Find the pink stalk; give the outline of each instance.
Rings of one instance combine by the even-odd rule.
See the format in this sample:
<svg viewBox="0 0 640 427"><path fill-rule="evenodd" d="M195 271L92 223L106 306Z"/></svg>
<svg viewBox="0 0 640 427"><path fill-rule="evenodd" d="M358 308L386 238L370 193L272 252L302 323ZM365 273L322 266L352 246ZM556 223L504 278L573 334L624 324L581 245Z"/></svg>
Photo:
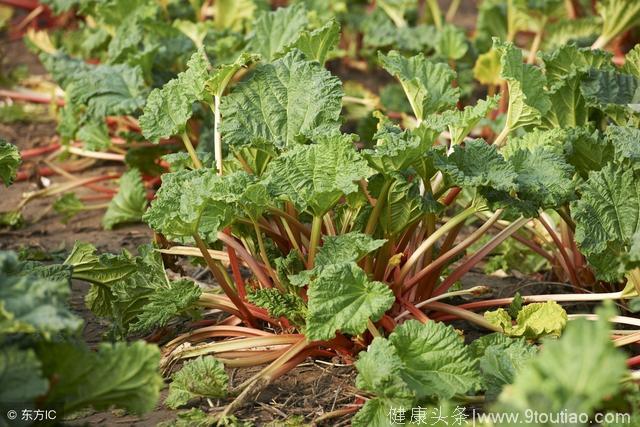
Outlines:
<svg viewBox="0 0 640 427"><path fill-rule="evenodd" d="M453 271L434 292L435 297L445 292L480 261L516 231L530 220L527 218L521 218L511 224L503 230L471 257Z"/></svg>
<svg viewBox="0 0 640 427"><path fill-rule="evenodd" d="M567 253L565 248L562 242L553 228L544 220L543 216L540 216L538 219L547 231L551 237L555 244L559 250L561 255L561 259L563 266L568 274L571 282L575 287L580 287L580 282L577 276L573 263L571 259Z"/></svg>
<svg viewBox="0 0 640 427"><path fill-rule="evenodd" d="M272 285L270 280L267 276L264 271L250 253L234 238L224 233L220 232L217 236L219 240L235 250L240 258L245 262L256 276L262 285L271 289Z"/></svg>

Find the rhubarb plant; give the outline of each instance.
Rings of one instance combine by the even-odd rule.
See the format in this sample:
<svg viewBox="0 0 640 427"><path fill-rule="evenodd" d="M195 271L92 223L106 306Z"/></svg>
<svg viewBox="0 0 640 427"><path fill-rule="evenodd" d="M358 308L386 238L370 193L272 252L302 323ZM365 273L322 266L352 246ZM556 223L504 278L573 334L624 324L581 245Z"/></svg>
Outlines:
<svg viewBox="0 0 640 427"><path fill-rule="evenodd" d="M353 420L354 425L387 425L391 408L457 404L487 398L487 409L522 411L529 406L555 412L564 406L588 412L603 408L605 396L619 392L627 373L623 354L613 346L606 312L598 321L574 320L559 303L633 298L640 292L640 234L638 96L640 69L637 47L624 57L601 50L637 22L633 1L598 1L601 21L575 2L483 1L474 40L450 23L459 1L444 14L436 1L402 1L349 5L344 13L330 14L316 2L299 2L273 10L262 9L259 2L243 1L245 8L219 0L202 8L184 4L181 15L194 19L175 19L166 4L139 2L129 15L121 2L78 2L81 12L96 19L91 33L109 45L98 66L69 57L61 46L41 56L66 93L59 126L69 153L78 152L74 139L83 138L94 157L99 148L121 155L114 129L126 129L149 142L151 164L168 170L154 184L145 185L144 164L128 151L129 171L120 177L120 188L108 204L104 227L142 219L155 232L154 244L138 247L138 253L98 254L93 246L78 243L65 262L72 278L92 284L86 302L97 315L110 319L115 337L158 330L176 334L165 343L160 364L166 373L179 361L191 359L173 376L166 404L174 409L198 398L235 397L218 418L223 420L267 385L309 357L339 357L356 365L357 385L365 399ZM542 257L555 277L582 291L609 287L616 292L544 295L465 302L453 298L476 298L488 289L460 286L461 279L509 241ZM375 90L340 78L337 56L345 67L376 70L387 84ZM187 257L210 271L215 287L196 282L175 266L176 257ZM230 390L223 366L242 367L265 364L265 369ZM580 371L592 369L606 358L615 374L595 381L597 392L584 386ZM470 343L446 322L458 319L493 333ZM0 145L3 182L9 183L19 162L7 145ZM64 216L94 207L66 194L55 204ZM82 184L74 182L36 194L59 195ZM212 309L223 316L191 324L191 319L209 315ZM635 321L620 315L613 320L637 326ZM106 116L126 116L107 126ZM359 13L366 16L354 29L353 20ZM615 345L629 344L624 336Z"/></svg>

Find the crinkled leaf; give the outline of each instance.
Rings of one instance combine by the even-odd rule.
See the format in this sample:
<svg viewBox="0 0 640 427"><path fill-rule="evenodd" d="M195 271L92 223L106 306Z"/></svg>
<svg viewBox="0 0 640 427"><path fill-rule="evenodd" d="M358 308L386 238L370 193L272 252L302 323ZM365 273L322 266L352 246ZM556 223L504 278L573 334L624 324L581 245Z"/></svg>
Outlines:
<svg viewBox="0 0 640 427"><path fill-rule="evenodd" d="M342 93L340 81L325 70L318 63L306 61L303 54L296 49L270 64L259 65L249 79L237 85L230 93L222 99L221 112L224 119L221 128L223 139L233 147L241 147L253 144L268 144L279 149L292 146L298 141L314 134L328 134L336 132L339 127L339 117L342 106Z"/></svg>
<svg viewBox="0 0 640 427"><path fill-rule="evenodd" d="M191 171L185 170L162 175L162 184L150 206L143 216L143 220L149 224L151 228L164 234L169 238L188 240L197 232L204 238L210 241L217 240L217 233L230 224L235 218L235 208L222 200L214 200L211 190L220 186L224 178L217 175L216 169L200 169Z"/></svg>
<svg viewBox="0 0 640 427"><path fill-rule="evenodd" d="M147 246L138 247L140 256L134 257L124 250L120 255L105 254L97 256L94 247L86 244L82 245L77 244L65 264L73 266L73 277L94 284L86 298L87 306L98 315L109 318L113 321L115 332L121 335L132 332L144 332L164 326L172 319L193 309L201 293L199 286L190 280L169 281L166 275L160 254Z"/></svg>
<svg viewBox="0 0 640 427"><path fill-rule="evenodd" d="M337 21L333 20L323 26L312 31L303 31L295 42L291 47L296 48L303 52L306 58L311 61L318 61L322 66L329 57L331 52L335 49L340 39L340 25Z"/></svg>
<svg viewBox="0 0 640 427"><path fill-rule="evenodd" d="M561 138L565 140L564 147L564 153L567 160L575 169L583 179L587 179L590 172L599 170L614 159L614 147L604 139L600 137L599 132L593 132L586 128L578 128L571 131Z"/></svg>
<svg viewBox="0 0 640 427"><path fill-rule="evenodd" d="M337 203L341 197L358 191L358 181L369 177L373 172L353 146L353 135L334 134L321 138L316 144L306 145L299 145L282 154L270 163L266 174L270 191L277 197L290 201L301 211L307 210L318 216L323 215Z"/></svg>
<svg viewBox="0 0 640 427"><path fill-rule="evenodd" d="M354 263L333 264L324 268L318 278L309 285L308 292L308 313L305 334L309 340L325 340L332 339L337 331L348 334L355 335L361 334L366 329L368 320L377 321L391 307L395 300L393 293L387 284L380 282L370 281L365 272Z"/></svg>
<svg viewBox="0 0 640 427"><path fill-rule="evenodd" d="M596 322L581 319L571 322L559 340L546 339L539 356L527 363L516 376L513 385L506 386L500 397L498 406L493 409L501 412L512 411L522 413L526 410L549 414L564 411L571 414L586 413L591 414L603 401L606 397L614 394L620 387L620 382L627 371L624 354L616 349L610 338L610 327L608 321L609 311Z"/></svg>
<svg viewBox="0 0 640 427"><path fill-rule="evenodd" d="M551 150L544 147L540 147L532 150L519 150L507 159L517 174L517 196L523 202L529 204L534 210L553 208L558 208L573 198L575 194L575 188L572 178L574 174L574 168L566 163L563 158Z"/></svg>
<svg viewBox="0 0 640 427"><path fill-rule="evenodd" d="M466 393L480 384L480 375L474 359L460 337L452 327L436 322L420 323L414 320L409 320L396 328L387 340L380 338L374 340L367 352L361 354L356 364L359 374L356 381L357 386L380 396L393 395L406 395L406 387L420 399L427 397L449 398L457 393Z"/></svg>
<svg viewBox="0 0 640 427"><path fill-rule="evenodd" d="M491 334L473 342L472 346L479 360L479 368L482 374L483 386L486 390L486 398L490 400L496 400L504 386L512 383L516 375L528 361L537 354L537 347L528 344L523 338L515 339L509 338L501 334Z"/></svg>
<svg viewBox="0 0 640 427"><path fill-rule="evenodd" d="M640 23L640 3L634 0L600 0L597 4L597 10L602 18L603 22L601 37L606 40L611 40L621 34L628 29L636 24Z"/></svg>
<svg viewBox="0 0 640 427"><path fill-rule="evenodd" d="M366 255L380 248L386 241L382 239L374 239L370 236L366 234L358 232L351 232L334 236L323 236L323 245L319 248L314 261L314 269L302 271L298 274L289 276L290 282L296 286L303 286L309 284L313 278L317 277L325 267L347 263L356 263Z"/></svg>
<svg viewBox="0 0 640 427"><path fill-rule="evenodd" d="M454 185L471 188L478 187L486 187L498 190L509 191L516 188L517 175L512 165L506 161L498 151L495 146L489 145L483 140L478 140L467 141L464 146L460 145L455 146L453 152L447 157L444 153L434 152L434 162L437 169L441 171Z"/></svg>
<svg viewBox="0 0 640 427"><path fill-rule="evenodd" d="M640 82L635 76L620 73L616 71L611 71L591 69L583 78L581 84L581 91L590 106L595 107L607 112L616 107L626 109L629 107L637 108L637 104L640 103L640 94L638 90Z"/></svg>
<svg viewBox="0 0 640 427"><path fill-rule="evenodd" d="M262 58L268 61L272 61L284 53L287 47L297 40L301 32L307 24L306 10L302 4L297 4L286 8L282 7L274 11L268 11L260 12L254 24L254 33L248 47L250 51L260 54Z"/></svg>
<svg viewBox="0 0 640 427"><path fill-rule="evenodd" d="M37 352L42 362L44 374L49 378L55 378L56 382L47 395L46 400L48 404L62 405L66 414L90 406L97 410L105 410L115 406L139 414L150 411L156 405L163 382L158 369L160 358L159 347L140 341L129 344L122 342L111 344L104 343L99 345L96 352L85 347L68 343L47 343Z"/></svg>
<svg viewBox="0 0 640 427"><path fill-rule="evenodd" d="M625 60L622 70L624 73L632 75L640 79L640 45L636 45L635 47L628 52L625 56Z"/></svg>
<svg viewBox="0 0 640 427"><path fill-rule="evenodd" d="M116 225L123 223L136 222L140 222L147 206L146 190L143 185L140 172L136 169L131 169L122 175L120 179L119 188L118 192L110 202L106 212L102 220L102 224L105 229L110 230Z"/></svg>
<svg viewBox="0 0 640 427"><path fill-rule="evenodd" d="M21 162L21 158L18 150L16 146L0 138L0 178L5 186L11 185L16 176L18 168Z"/></svg>
<svg viewBox="0 0 640 427"><path fill-rule="evenodd" d="M441 207L437 202L428 196L422 197L420 194L420 187L416 180L410 181L401 175L395 175L390 187L380 215L379 222L385 236L393 235L397 235L409 226L424 216L426 212L437 213Z"/></svg>
<svg viewBox="0 0 640 427"><path fill-rule="evenodd" d="M207 89L215 96L222 96L226 88L233 77L241 68L247 67L254 62L258 61L259 56L250 54L243 52L232 64L225 64L212 71L211 76L206 83Z"/></svg>
<svg viewBox="0 0 640 427"><path fill-rule="evenodd" d="M163 286L158 286L154 291L149 293L141 312L136 316L136 322L131 324L130 329L130 333L149 331L166 325L178 315L194 307L200 298L202 291L197 284L190 280L184 279L180 279L163 284Z"/></svg>
<svg viewBox="0 0 640 427"><path fill-rule="evenodd" d="M168 407L174 409L180 406L187 404L189 400L197 397L218 398L226 397L228 385L228 377L224 367L223 363L211 356L201 356L196 359L185 363L183 367L172 376L172 382L169 389L169 393L165 402Z"/></svg>
<svg viewBox="0 0 640 427"><path fill-rule="evenodd" d="M567 323L568 318L564 309L554 301L549 301L544 303L534 303L524 306L517 315L516 323L512 325L512 319L508 312L501 308L497 310L485 312L485 318L493 324L503 329L504 333L509 336L523 336L530 339L535 339L549 335L559 336Z"/></svg>
<svg viewBox="0 0 640 427"><path fill-rule="evenodd" d="M532 65L523 63L522 52L511 43L504 43L494 38L494 47L501 55L501 77L507 81L509 92L509 100L506 123L506 127L511 131L523 126L539 124L542 118L547 113L551 106L551 102L545 91L546 80L540 69Z"/></svg>
<svg viewBox="0 0 640 427"><path fill-rule="evenodd" d="M446 25L443 29L439 31L435 47L436 51L438 55L449 60L458 60L465 56L469 48L466 36L463 30L453 25Z"/></svg>
<svg viewBox="0 0 640 427"><path fill-rule="evenodd" d="M621 161L628 159L635 163L640 160L640 130L636 128L628 126L618 126L610 125L606 131L606 137L611 146L613 147L616 158Z"/></svg>
<svg viewBox="0 0 640 427"><path fill-rule="evenodd" d="M290 293L283 293L277 289L273 288L266 288L262 289L257 289L247 295L247 300L257 306L266 309L273 318L284 317L297 325L304 325L306 316L306 306L303 300L297 295Z"/></svg>
<svg viewBox="0 0 640 427"><path fill-rule="evenodd" d="M440 114L428 116L425 120L425 125L434 129L443 130L448 129L451 135L451 140L452 144L460 144L469 134L474 128L489 112L497 107L499 96L494 96L483 100L479 100L474 106L466 106L463 111L457 110L448 110Z"/></svg>
<svg viewBox="0 0 640 427"><path fill-rule="evenodd" d="M49 387L49 382L42 376L42 365L32 349L20 349L14 346L4 345L0 351L0 383L3 385L0 391L0 404L4 410L4 405L21 402L23 405L34 400L38 397L44 395L47 391Z"/></svg>
<svg viewBox="0 0 640 427"><path fill-rule="evenodd" d="M106 124L101 122L90 122L81 126L78 130L76 135L78 139L84 143L84 147L88 150L97 151L105 151L111 146L111 141Z"/></svg>
<svg viewBox="0 0 640 427"><path fill-rule="evenodd" d="M209 76L208 70L209 64L204 51L197 51L192 56L187 65L187 70L181 73L174 79L170 81L161 88L152 90L148 98L144 109L144 113L140 118L140 123L144 136L154 142L158 142L162 138L166 138L184 132L187 120L191 117L193 103L202 100L206 97L206 91L205 84Z"/></svg>
<svg viewBox="0 0 640 427"><path fill-rule="evenodd" d="M382 65L388 72L399 80L412 107L415 116L420 121L429 114L443 111L455 105L459 98L460 94L459 88L452 87L452 83L457 74L447 65L430 61L421 54L408 58L395 51L391 51L386 55L379 53L378 59Z"/></svg>
<svg viewBox="0 0 640 427"><path fill-rule="evenodd" d="M246 23L252 19L259 6L259 2L252 0L219 0L213 3L213 24L216 29L221 30L228 29L234 31L241 31Z"/></svg>
<svg viewBox="0 0 640 427"><path fill-rule="evenodd" d="M137 67L132 67L120 65L104 65L92 66L87 70L74 73L69 84L65 88L70 104L87 106L86 114L90 117L101 120L108 115L117 115L134 113L140 110L145 103L146 89L141 69Z"/></svg>
<svg viewBox="0 0 640 427"><path fill-rule="evenodd" d="M562 19L549 23L545 28L545 36L542 43L542 50L547 51L564 46L572 42L585 47L591 46L601 31L602 23L598 16L586 16L573 19Z"/></svg>
<svg viewBox="0 0 640 427"><path fill-rule="evenodd" d="M63 278L57 275L51 278L30 275L28 270L22 272L21 264L13 252L0 252L0 334L26 333L48 335L64 331L69 332L77 331L82 325L82 320L70 311L66 304L70 294L70 282L68 276Z"/></svg>
<svg viewBox="0 0 640 427"><path fill-rule="evenodd" d="M571 204L571 210L576 222L575 239L589 262L594 268L598 276L604 280L615 280L621 277L631 266L625 266L625 258L620 255L627 253L633 234L640 232L640 180L635 177L633 170L610 163L600 170L591 172L583 185L579 187L580 199Z"/></svg>
<svg viewBox="0 0 640 427"><path fill-rule="evenodd" d="M588 71L592 68L598 69L613 70L614 67L611 61L612 56L610 53L600 50L594 50L587 48L581 48L572 43L570 43L559 48L550 53L542 53L541 55L544 63L547 82L552 89L567 79Z"/></svg>
<svg viewBox="0 0 640 427"><path fill-rule="evenodd" d="M376 143L375 148L362 150L363 155L374 169L386 175L392 174L403 170L415 163L428 148L433 144L428 138L422 138L406 130L401 130L398 126L393 126L383 123L382 126L374 136ZM433 140L437 137L437 132L432 132Z"/></svg>
<svg viewBox="0 0 640 427"><path fill-rule="evenodd" d="M53 209L59 214L63 216L62 222L66 223L72 218L80 212L86 209L85 204L79 199L75 193L67 193L57 199L53 204Z"/></svg>

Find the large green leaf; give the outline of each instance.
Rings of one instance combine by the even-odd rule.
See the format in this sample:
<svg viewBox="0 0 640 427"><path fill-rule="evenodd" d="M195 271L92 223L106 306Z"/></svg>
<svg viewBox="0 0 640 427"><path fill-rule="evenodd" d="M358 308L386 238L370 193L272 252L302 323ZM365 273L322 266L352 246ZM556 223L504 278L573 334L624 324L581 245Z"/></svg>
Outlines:
<svg viewBox="0 0 640 427"><path fill-rule="evenodd" d="M353 335L360 334L366 330L369 319L376 322L392 306L395 300L393 293L386 283L370 281L365 272L354 263L334 264L325 267L317 278L308 287L308 313L305 334L311 340L325 340L332 339L337 331Z"/></svg>
<svg viewBox="0 0 640 427"><path fill-rule="evenodd" d="M458 100L460 93L459 89L451 85L457 74L445 64L432 62L420 54L408 58L395 51L391 51L386 55L380 53L378 58L383 67L391 74L399 80L412 107L414 114L419 121L423 120L428 114L441 112L454 106Z"/></svg>
<svg viewBox="0 0 640 427"><path fill-rule="evenodd" d="M463 146L459 145L455 146L453 152L448 156L438 151L434 152L434 162L437 169L441 171L454 185L471 188L484 187L506 191L514 190L516 186L517 175L513 166L505 160L495 146L489 145L483 140L478 139L466 142Z"/></svg>
<svg viewBox="0 0 640 427"><path fill-rule="evenodd" d="M57 277L49 278L43 278L28 274L30 271L21 272L22 268L15 254L8 252L0 252L0 335L20 333L39 334L46 336L61 332L76 332L81 326L83 321L70 311L65 303L70 295L70 279L68 275L64 278Z"/></svg>
<svg viewBox="0 0 640 427"><path fill-rule="evenodd" d="M228 377L223 364L212 356L200 356L197 359L187 362L179 371L172 375L172 382L169 389L169 393L165 402L167 406L173 409L186 404L190 400L197 397L214 398L221 398L226 396L228 384Z"/></svg>
<svg viewBox="0 0 640 427"><path fill-rule="evenodd" d="M578 47L575 43L570 43L559 48L550 53L542 53L541 55L543 60L547 82L552 89L557 85L561 84L566 79L574 77L578 74L588 72L591 68L600 69L613 70L614 67L611 61L612 55L604 51Z"/></svg>
<svg viewBox="0 0 640 427"><path fill-rule="evenodd" d="M227 178L218 176L216 170L205 168L191 171L185 170L162 175L162 184L149 208L142 217L153 229L158 231L170 238L181 240L188 240L197 232L208 241L216 241L217 233L234 221L236 216L236 209L223 198L218 198L216 191L210 191L221 187Z"/></svg>
<svg viewBox="0 0 640 427"><path fill-rule="evenodd" d="M566 163L564 159L551 149L546 147L538 147L530 150L520 149L508 158L508 162L512 165L516 173L517 195L520 201L528 206L521 206L526 210L530 209L534 212L540 209L558 208L575 197L575 185L573 181L574 170L572 166Z"/></svg>
<svg viewBox="0 0 640 427"><path fill-rule="evenodd" d="M330 55L331 51L336 48L340 38L340 25L337 21L332 20L320 28L310 31L303 31L292 47L301 50L308 60L318 61L322 66Z"/></svg>
<svg viewBox="0 0 640 427"><path fill-rule="evenodd" d="M430 147L437 136L436 131L431 132L431 138L423 138L407 130L402 130L396 126L392 126L386 123L381 123L381 129L373 136L377 143L373 149L366 149L362 151L363 155L374 169L386 175L402 171L418 161L423 154Z"/></svg>
<svg viewBox="0 0 640 427"><path fill-rule="evenodd" d="M171 319L193 309L201 293L199 286L193 282L185 279L170 281L166 275L160 254L148 246L142 246L137 249L141 256L134 257L124 250L120 255L105 254L97 256L93 245L77 245L65 263L74 267L73 278L88 281L93 285L86 298L87 305L97 315L109 318L113 321L116 334L123 335L134 332L144 332L166 325Z"/></svg>
<svg viewBox="0 0 640 427"><path fill-rule="evenodd" d="M272 61L284 53L287 47L296 41L307 24L306 10L302 4L297 4L286 8L282 7L274 11L265 11L260 13L257 18L254 25L254 33L248 47L250 51L260 54L263 59L268 61Z"/></svg>
<svg viewBox="0 0 640 427"><path fill-rule="evenodd" d="M205 84L209 76L208 70L209 62L204 51L196 51L188 62L186 71L179 73L177 77L166 84L161 88L153 90L148 97L144 110L144 114L140 117L140 123L144 136L154 142L158 142L162 138L166 138L184 132L187 121L191 116L193 103L205 99L207 95Z"/></svg>
<svg viewBox="0 0 640 427"><path fill-rule="evenodd" d="M480 121L482 119L486 117L489 112L497 107L499 96L494 96L483 100L479 100L474 106L468 105L462 110L449 110L445 111L441 114L433 114L425 119L425 126L440 130L448 129L451 135L451 140L452 144L460 144L469 134Z"/></svg>
<svg viewBox="0 0 640 427"><path fill-rule="evenodd" d="M270 163L266 173L266 177L270 191L277 197L290 201L301 211L307 210L317 216L321 216L330 209L344 196L358 191L358 181L369 177L373 172L353 145L353 135L334 134L320 138L317 143L309 145L299 145L282 154Z"/></svg>
<svg viewBox="0 0 640 427"><path fill-rule="evenodd" d="M545 342L540 354L525 365L515 378L513 385L507 386L500 396L499 403L495 409L499 412L516 412L522 414L526 411L535 411L539 413L556 414L563 410L569 414L592 413L609 396L613 395L620 387L621 381L626 372L624 353L616 349L610 338L610 327L607 319L611 313L607 310L597 322L582 319L571 322L562 337L558 340L549 339Z"/></svg>
<svg viewBox="0 0 640 427"><path fill-rule="evenodd" d="M601 39L609 41L621 34L628 29L636 24L640 23L640 3L634 0L600 0L597 4L597 9L603 20L603 25L601 33Z"/></svg>
<svg viewBox="0 0 640 427"><path fill-rule="evenodd" d="M547 113L551 106L549 98L545 91L546 80L541 70L533 65L523 63L522 52L511 43L500 41L494 38L494 46L501 54L501 63L502 67L501 76L508 82L509 96L509 101L506 122L506 128L512 131L523 126L540 124L542 117Z"/></svg>
<svg viewBox="0 0 640 427"><path fill-rule="evenodd" d="M376 396L354 417L354 424L363 425L389 425L389 409L395 407L409 409L416 401L428 398L449 398L458 393L463 394L480 386L481 380L476 361L460 337L452 327L431 321L424 325L414 320L409 320L396 328L387 339L376 337L365 353L360 353L356 366L358 373L356 384L359 388L372 393Z"/></svg>
<svg viewBox="0 0 640 427"><path fill-rule="evenodd" d="M0 352L0 382L3 386L0 390L0 408L4 410L9 410L8 406L19 402L23 405L33 401L38 397L44 395L47 391L49 387L49 382L42 376L42 365L32 349L20 349L14 346L4 345Z"/></svg>
<svg viewBox="0 0 640 427"><path fill-rule="evenodd" d="M626 265L626 259L623 255L627 253L634 235L640 231L640 181L632 169L611 163L600 170L589 173L588 180L579 188L580 198L570 206L576 222L575 239L590 263L595 268L597 276L605 280L617 280L634 265Z"/></svg>
<svg viewBox="0 0 640 427"><path fill-rule="evenodd" d="M535 339L549 335L560 336L568 320L565 310L557 303L553 301L543 303L535 303L529 304L522 308L518 313L515 324L512 324L512 319L508 312L501 308L494 311L485 312L485 318L493 324L501 328L506 335L516 337L523 336L529 339Z"/></svg>
<svg viewBox="0 0 640 427"><path fill-rule="evenodd" d="M97 410L105 410L115 406L137 413L147 412L154 408L159 396L163 381L158 369L160 358L159 347L140 341L129 344L121 342L113 344L100 344L95 352L83 346L66 343L49 343L40 347L38 354L42 362L45 377L55 379L55 384L46 396L47 404L63 407L66 414L90 406Z"/></svg>
<svg viewBox="0 0 640 427"><path fill-rule="evenodd" d="M123 174L120 180L120 186L118 192L110 202L102 221L104 228L108 230L112 229L117 224L142 221L141 220L147 206L147 202L146 191L142 182L142 178L140 172L136 169L132 169Z"/></svg>
<svg viewBox="0 0 640 427"><path fill-rule="evenodd" d="M517 373L521 370L525 363L537 354L537 347L527 343L524 338L511 338L499 333L495 333L479 338L473 342L470 349L478 358L479 368L482 374L483 386L486 390L486 398L490 400L496 400L501 391L504 386L512 383Z"/></svg>
<svg viewBox="0 0 640 427"><path fill-rule="evenodd" d="M303 54L295 49L284 57L269 64L259 65L249 79L237 85L230 94L222 99L221 111L224 119L221 129L224 141L234 147L268 144L268 146L282 149L290 147L297 142L315 134L335 133L339 127L339 117L342 105L341 99L343 94L340 81L315 62L306 61Z"/></svg>
<svg viewBox="0 0 640 427"><path fill-rule="evenodd" d="M18 168L21 162L21 158L18 150L16 146L0 138L0 178L5 186L10 186L16 176Z"/></svg>
<svg viewBox="0 0 640 427"><path fill-rule="evenodd" d="M334 236L323 236L323 245L319 248L314 261L314 269L302 271L298 274L289 276L290 282L296 286L303 286L309 284L316 277L320 274L325 267L347 263L356 263L367 254L376 250L384 244L386 240L378 239L374 239L370 236L366 234L358 232L351 232Z"/></svg>

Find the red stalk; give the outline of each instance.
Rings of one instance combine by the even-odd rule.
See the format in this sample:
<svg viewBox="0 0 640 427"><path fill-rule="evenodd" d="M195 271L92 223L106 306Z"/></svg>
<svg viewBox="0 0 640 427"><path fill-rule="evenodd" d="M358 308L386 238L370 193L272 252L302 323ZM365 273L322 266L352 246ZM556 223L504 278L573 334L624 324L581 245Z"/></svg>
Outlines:
<svg viewBox="0 0 640 427"><path fill-rule="evenodd" d="M56 151L60 148L60 144L54 143L47 146L34 148L30 149L21 150L20 155L23 160L35 157L52 152Z"/></svg>
<svg viewBox="0 0 640 427"><path fill-rule="evenodd" d="M234 249L240 257L244 260L263 286L270 288L273 287L270 280L253 256L234 238L224 233L219 232L217 236L220 240L228 246Z"/></svg>
<svg viewBox="0 0 640 427"><path fill-rule="evenodd" d="M462 189L459 187L453 187L445 197L443 200L443 204L447 206L451 205L460 193Z"/></svg>
<svg viewBox="0 0 640 427"><path fill-rule="evenodd" d="M229 259L232 271L232 274L238 290L238 294L242 299L246 299L246 291L245 284L240 271L239 266L239 262L235 250L231 247L227 245L227 251L229 255Z"/></svg>
<svg viewBox="0 0 640 427"><path fill-rule="evenodd" d="M580 282L577 276L573 263L571 259L567 253L565 248L558 236L550 225L546 222L541 215L538 219L547 231L551 237L555 244L559 250L561 255L560 261L561 261L565 270L568 274L571 282L575 287L580 287Z"/></svg>
<svg viewBox="0 0 640 427"><path fill-rule="evenodd" d="M627 367L631 368L640 365L640 355L638 355L627 359Z"/></svg>
<svg viewBox="0 0 640 427"><path fill-rule="evenodd" d="M486 256L511 235L526 223L530 219L522 218L511 224L503 230L471 257L453 271L434 292L435 297L445 292L457 281L476 265L481 260Z"/></svg>

